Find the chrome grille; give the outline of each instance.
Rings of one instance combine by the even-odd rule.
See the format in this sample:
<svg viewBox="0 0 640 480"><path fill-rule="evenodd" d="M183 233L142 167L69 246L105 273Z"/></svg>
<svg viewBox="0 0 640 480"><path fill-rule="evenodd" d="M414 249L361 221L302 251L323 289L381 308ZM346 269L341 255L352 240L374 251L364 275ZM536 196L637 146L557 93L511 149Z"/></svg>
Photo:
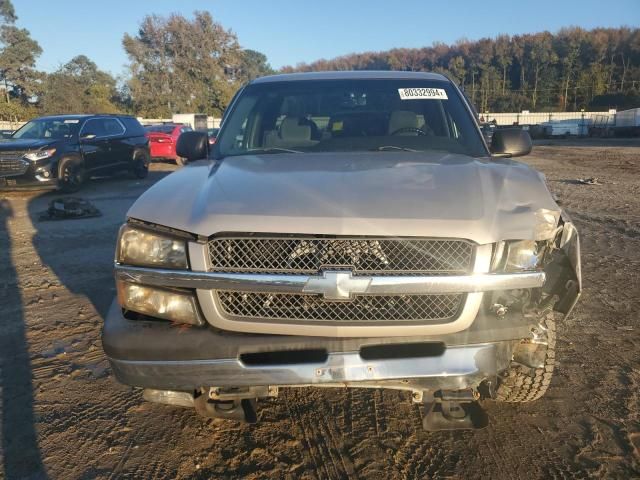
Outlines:
<svg viewBox="0 0 640 480"><path fill-rule="evenodd" d="M414 295L370 295L356 296L350 301L327 301L318 296L302 294L280 294L227 291L216 291L217 301L224 314L233 317L249 317L256 320L287 320L359 322L408 321L449 321L457 318L465 299L466 294Z"/></svg>
<svg viewBox="0 0 640 480"><path fill-rule="evenodd" d="M29 164L21 158L21 154L12 152L0 152L0 176L6 177L7 176L23 175L27 170Z"/></svg>
<svg viewBox="0 0 640 480"><path fill-rule="evenodd" d="M442 275L470 274L473 269L474 247L472 243L464 240L381 238L325 238L283 237L249 237L221 237L212 239L208 244L211 270L217 272L256 273L316 274L325 268L351 269L354 275L416 275L421 274Z"/></svg>

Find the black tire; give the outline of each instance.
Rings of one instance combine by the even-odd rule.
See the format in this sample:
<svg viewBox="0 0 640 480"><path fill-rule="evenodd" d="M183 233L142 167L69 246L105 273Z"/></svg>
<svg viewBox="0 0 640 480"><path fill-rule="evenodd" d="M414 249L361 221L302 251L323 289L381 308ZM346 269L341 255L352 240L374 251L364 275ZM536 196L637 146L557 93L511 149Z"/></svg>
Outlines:
<svg viewBox="0 0 640 480"><path fill-rule="evenodd" d="M83 161L79 159L63 159L60 163L58 172L58 183L61 190L66 193L74 193L80 190L85 182L87 177Z"/></svg>
<svg viewBox="0 0 640 480"><path fill-rule="evenodd" d="M496 400L504 402L528 402L536 400L542 397L546 392L551 382L555 364L555 356L556 334L555 322L552 314L548 314L541 322L541 326L547 329L547 344L544 359L544 367L534 369L518 364L512 364L510 368L498 379L498 387L496 391Z"/></svg>
<svg viewBox="0 0 640 480"><path fill-rule="evenodd" d="M133 164L131 168L131 172L135 177L139 179L145 179L148 175L150 159L149 155L145 152L138 152L134 155Z"/></svg>
<svg viewBox="0 0 640 480"><path fill-rule="evenodd" d="M176 157L175 161L178 166L183 166L187 164L187 159L182 157Z"/></svg>

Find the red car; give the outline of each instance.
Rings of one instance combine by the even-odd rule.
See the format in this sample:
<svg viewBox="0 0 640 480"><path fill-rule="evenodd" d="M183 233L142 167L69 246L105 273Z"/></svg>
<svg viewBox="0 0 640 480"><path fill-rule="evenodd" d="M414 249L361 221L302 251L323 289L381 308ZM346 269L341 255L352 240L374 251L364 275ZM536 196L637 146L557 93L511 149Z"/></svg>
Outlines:
<svg viewBox="0 0 640 480"><path fill-rule="evenodd" d="M180 157L176 154L176 144L179 136L183 133L188 131L192 131L192 127L182 124L160 124L145 127L146 131L146 136L149 140L150 151L152 160L166 159L175 161L179 165L184 165L185 160Z"/></svg>

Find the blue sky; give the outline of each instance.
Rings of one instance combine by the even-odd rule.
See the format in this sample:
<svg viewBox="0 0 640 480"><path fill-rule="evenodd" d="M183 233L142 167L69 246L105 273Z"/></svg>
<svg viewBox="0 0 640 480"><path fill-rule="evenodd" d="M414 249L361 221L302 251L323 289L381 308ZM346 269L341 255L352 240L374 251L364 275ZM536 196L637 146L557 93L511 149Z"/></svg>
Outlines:
<svg viewBox="0 0 640 480"><path fill-rule="evenodd" d="M38 64L39 68L50 72L77 54L86 54L102 68L116 75L125 74L126 56L120 44L125 31L134 34L144 16L152 13L164 15L176 12L189 16L195 10L209 10L216 20L236 33L242 46L264 52L274 68L355 52L383 50L395 47L422 47L437 41L451 43L462 37L472 39L504 33L513 34L547 30L554 31L564 26L574 25L589 28L600 26L611 27L640 25L640 0L530 0L526 2L513 0L402 0L296 0L12 0L19 18L18 25L28 29L44 50Z"/></svg>

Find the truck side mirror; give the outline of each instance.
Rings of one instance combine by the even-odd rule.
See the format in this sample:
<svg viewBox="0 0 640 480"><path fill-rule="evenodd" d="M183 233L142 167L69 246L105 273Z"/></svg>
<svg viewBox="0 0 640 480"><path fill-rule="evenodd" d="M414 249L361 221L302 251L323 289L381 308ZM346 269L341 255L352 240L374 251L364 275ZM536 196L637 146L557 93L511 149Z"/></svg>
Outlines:
<svg viewBox="0 0 640 480"><path fill-rule="evenodd" d="M176 152L179 157L185 158L189 161L193 161L208 158L209 150L208 136L206 132L194 131L189 131L181 134L178 139L176 147Z"/></svg>
<svg viewBox="0 0 640 480"><path fill-rule="evenodd" d="M532 151L532 143L531 138L528 132L518 128L508 128L506 129L498 129L494 131L492 138L490 149L492 155L503 157L515 157L527 155Z"/></svg>

